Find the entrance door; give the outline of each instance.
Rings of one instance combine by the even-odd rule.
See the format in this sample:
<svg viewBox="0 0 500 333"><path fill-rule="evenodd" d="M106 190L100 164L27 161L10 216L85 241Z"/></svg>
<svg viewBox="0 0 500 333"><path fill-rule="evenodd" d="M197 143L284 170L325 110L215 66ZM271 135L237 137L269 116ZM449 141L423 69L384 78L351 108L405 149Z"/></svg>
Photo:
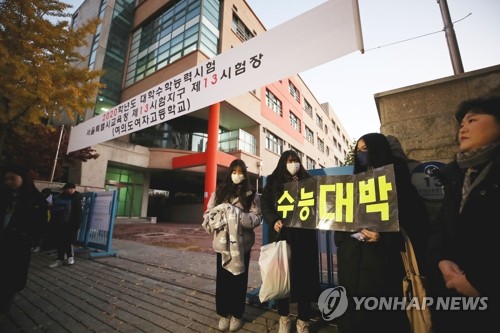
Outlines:
<svg viewBox="0 0 500 333"><path fill-rule="evenodd" d="M106 176L106 190L118 190L118 196L117 217L126 217L130 218L135 217L140 217L141 215L143 187L144 178L143 173L137 171L119 168L109 167Z"/></svg>

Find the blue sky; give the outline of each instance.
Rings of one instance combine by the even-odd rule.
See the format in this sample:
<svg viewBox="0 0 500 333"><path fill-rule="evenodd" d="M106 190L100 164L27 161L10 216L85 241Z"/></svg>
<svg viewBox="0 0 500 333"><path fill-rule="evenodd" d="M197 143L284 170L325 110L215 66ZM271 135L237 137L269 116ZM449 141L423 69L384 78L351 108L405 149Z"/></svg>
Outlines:
<svg viewBox="0 0 500 333"><path fill-rule="evenodd" d="M436 0L358 0L360 11L365 53L356 52L309 70L300 74L320 103L329 102L353 140L368 132L379 132L380 125L374 100L374 94L428 81L454 75L447 44L440 8ZM500 64L500 0L447 0L459 47L465 73L466 72ZM324 2L327 0L246 0L268 30ZM84 0L65 0L76 10ZM296 44L300 48L300 40Z"/></svg>

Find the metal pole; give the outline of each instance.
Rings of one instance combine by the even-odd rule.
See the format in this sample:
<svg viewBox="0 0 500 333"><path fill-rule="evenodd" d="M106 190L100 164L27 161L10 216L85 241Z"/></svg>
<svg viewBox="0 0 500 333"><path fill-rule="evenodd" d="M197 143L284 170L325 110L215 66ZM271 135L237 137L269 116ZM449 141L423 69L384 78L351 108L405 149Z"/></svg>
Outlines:
<svg viewBox="0 0 500 333"><path fill-rule="evenodd" d="M57 163L58 156L62 139L63 134L64 130L64 125L62 125L61 128L58 144L53 166L52 172L50 180L51 184L53 181L54 176Z"/></svg>
<svg viewBox="0 0 500 333"><path fill-rule="evenodd" d="M437 0L438 5L439 4L443 20L448 47L451 59L454 72L454 75L464 73L464 70L459 49L457 41L447 3L447 0Z"/></svg>
<svg viewBox="0 0 500 333"><path fill-rule="evenodd" d="M257 164L259 169L257 178L256 183L256 193L259 193L259 178L261 177L262 169L262 161L258 161Z"/></svg>

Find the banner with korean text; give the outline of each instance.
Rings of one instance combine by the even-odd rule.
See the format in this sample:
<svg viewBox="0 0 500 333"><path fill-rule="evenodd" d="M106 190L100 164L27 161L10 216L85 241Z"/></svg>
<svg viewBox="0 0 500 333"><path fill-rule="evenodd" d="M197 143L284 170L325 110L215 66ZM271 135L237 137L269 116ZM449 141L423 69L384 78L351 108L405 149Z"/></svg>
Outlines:
<svg viewBox="0 0 500 333"><path fill-rule="evenodd" d="M314 229L348 231L358 231L364 228L380 232L399 231L397 193L393 165L388 165L362 173L350 175L338 175L316 176L296 182L286 183L284 194L278 199L277 208L281 215L286 226L301 228Z"/></svg>
<svg viewBox="0 0 500 333"><path fill-rule="evenodd" d="M224 52L211 59L167 80L120 104L105 113L88 120L72 128L67 153L138 131L186 114L288 77L341 57L357 50L363 50L363 45L358 4L357 0L330 0L286 22Z"/></svg>

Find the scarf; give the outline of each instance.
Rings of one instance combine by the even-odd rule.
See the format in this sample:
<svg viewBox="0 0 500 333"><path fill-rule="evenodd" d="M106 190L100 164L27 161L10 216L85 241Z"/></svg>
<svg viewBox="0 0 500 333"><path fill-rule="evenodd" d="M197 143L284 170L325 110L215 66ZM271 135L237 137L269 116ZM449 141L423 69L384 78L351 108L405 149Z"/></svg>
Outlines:
<svg viewBox="0 0 500 333"><path fill-rule="evenodd" d="M497 143L489 145L473 149L469 151L461 152L457 153L456 158L458 165L461 169L465 169L480 165L485 163L491 161L492 158L497 147L499 147L500 143Z"/></svg>
<svg viewBox="0 0 500 333"><path fill-rule="evenodd" d="M456 160L458 165L465 173L462 191L462 198L460 208L460 212L461 212L466 202L471 191L480 181L486 177L491 167L491 160L497 147L499 147L500 143L496 143L494 144L485 146L470 150L470 151L461 152L456 155Z"/></svg>

